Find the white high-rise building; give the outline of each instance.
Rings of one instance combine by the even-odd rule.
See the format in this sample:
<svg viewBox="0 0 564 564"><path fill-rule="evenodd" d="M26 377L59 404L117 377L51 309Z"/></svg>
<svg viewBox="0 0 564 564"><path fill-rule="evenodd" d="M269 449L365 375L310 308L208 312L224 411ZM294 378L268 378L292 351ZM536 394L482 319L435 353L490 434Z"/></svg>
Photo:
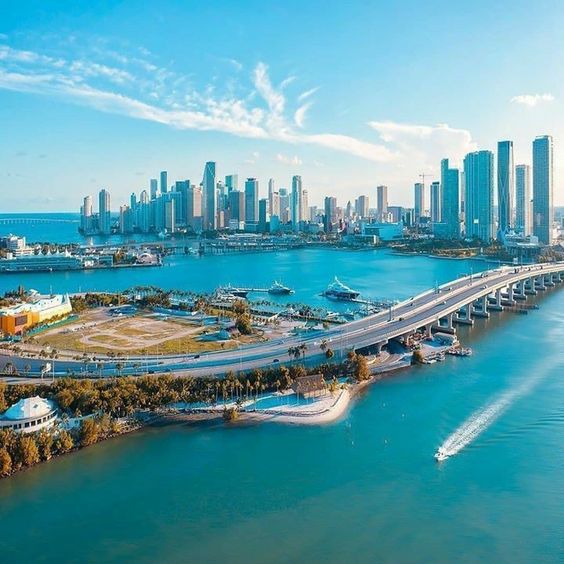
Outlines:
<svg viewBox="0 0 564 564"><path fill-rule="evenodd" d="M301 217L302 184L301 176L295 175L292 179L291 206L291 218L292 228L296 233L299 229L299 224Z"/></svg>
<svg viewBox="0 0 564 564"><path fill-rule="evenodd" d="M530 165L521 164L516 166L515 170L516 188L516 207L515 230L520 233L526 236L531 234L531 217L532 213L530 177Z"/></svg>

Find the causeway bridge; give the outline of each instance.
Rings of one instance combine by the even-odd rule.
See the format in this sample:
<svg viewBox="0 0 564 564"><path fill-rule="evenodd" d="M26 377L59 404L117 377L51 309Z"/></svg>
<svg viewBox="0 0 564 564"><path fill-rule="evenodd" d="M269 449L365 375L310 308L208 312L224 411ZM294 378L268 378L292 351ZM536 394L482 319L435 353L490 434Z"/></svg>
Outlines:
<svg viewBox="0 0 564 564"><path fill-rule="evenodd" d="M394 305L378 313L325 330L312 332L233 349L198 355L183 354L154 357L130 357L126 360L108 360L88 363L76 360L56 360L55 373L63 375L70 370L77 374L89 373L93 376L113 376L117 374L162 373L170 372L196 376L223 375L229 371L237 372L292 363L288 351L290 347L305 345L303 361L309 364L321 363L327 359L320 346L323 340L334 351L336 360L343 358L349 350L379 352L390 340L408 336L418 331L431 335L434 330L454 331L457 324L473 325L475 317L488 318L492 313L508 308L514 309L516 304L556 286L564 284L564 262L524 266L506 266L459 278ZM0 352L0 368L9 360L20 370L26 364L31 365L31 373L38 373L45 360L21 358Z"/></svg>

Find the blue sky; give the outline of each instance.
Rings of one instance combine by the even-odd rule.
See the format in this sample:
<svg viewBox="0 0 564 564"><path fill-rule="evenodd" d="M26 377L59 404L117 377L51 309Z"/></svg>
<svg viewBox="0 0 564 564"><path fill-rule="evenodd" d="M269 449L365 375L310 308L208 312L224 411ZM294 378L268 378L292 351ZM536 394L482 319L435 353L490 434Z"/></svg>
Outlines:
<svg viewBox="0 0 564 564"><path fill-rule="evenodd" d="M479 148L494 150L499 139L514 139L516 162L531 163L531 143L536 134L554 135L556 203L563 204L563 110L564 2L476 2L463 6L456 2L295 2L221 1L95 2L0 0L0 211L76 211L82 196L106 186L112 193L113 207L149 185L149 179L165 168L170 177L200 183L205 160L216 160L220 175L235 173L259 178L263 194L269 177L274 177L279 187L289 187L292 174L301 174L313 205L328 193L337 195L340 205L360 194L368 194L374 203L376 185L388 184L391 203L412 205L412 186L422 172L436 178L442 156L459 163L466 152Z"/></svg>

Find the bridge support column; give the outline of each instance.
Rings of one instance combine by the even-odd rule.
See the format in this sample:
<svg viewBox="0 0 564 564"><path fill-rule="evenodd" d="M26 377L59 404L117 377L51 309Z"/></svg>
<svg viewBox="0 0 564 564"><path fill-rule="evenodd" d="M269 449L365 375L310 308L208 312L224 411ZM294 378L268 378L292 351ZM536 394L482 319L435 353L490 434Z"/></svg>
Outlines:
<svg viewBox="0 0 564 564"><path fill-rule="evenodd" d="M526 299L525 290L525 281L521 281L516 283L513 295L514 300L524 300Z"/></svg>
<svg viewBox="0 0 564 564"><path fill-rule="evenodd" d="M544 275L540 275L534 278L534 285L535 289L541 291L545 291L546 289L545 282L544 278L545 279Z"/></svg>
<svg viewBox="0 0 564 564"><path fill-rule="evenodd" d="M497 289L495 292L495 296L493 302L488 300L487 304L488 310L495 311L501 311L503 310L501 289Z"/></svg>
<svg viewBox="0 0 564 564"><path fill-rule="evenodd" d="M548 274L543 277L544 279L544 285L548 287L551 287L555 285L553 281L553 274Z"/></svg>
<svg viewBox="0 0 564 564"><path fill-rule="evenodd" d="M464 305L457 313L454 317L454 322L458 324L463 324L472 326L475 323L471 317L471 303Z"/></svg>
<svg viewBox="0 0 564 564"><path fill-rule="evenodd" d="M472 305L472 316L477 317L489 318L490 314L487 311L486 303L487 301L485 296L477 299Z"/></svg>
<svg viewBox="0 0 564 564"><path fill-rule="evenodd" d="M524 283L524 293L527 295L535 295L538 293L535 287L535 281L534 276L530 278L526 279Z"/></svg>

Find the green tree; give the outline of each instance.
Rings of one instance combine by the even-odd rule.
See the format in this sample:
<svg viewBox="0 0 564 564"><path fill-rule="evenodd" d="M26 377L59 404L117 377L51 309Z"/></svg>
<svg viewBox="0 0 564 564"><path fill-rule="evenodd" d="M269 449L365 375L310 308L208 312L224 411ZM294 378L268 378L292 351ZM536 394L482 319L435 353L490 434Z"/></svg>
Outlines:
<svg viewBox="0 0 564 564"><path fill-rule="evenodd" d="M36 439L36 443L38 448L39 454L41 459L46 461L50 459L52 455L53 443L53 437L51 433L45 429L42 429L37 435Z"/></svg>
<svg viewBox="0 0 564 564"><path fill-rule="evenodd" d="M35 439L32 435L21 435L16 446L16 453L17 461L20 466L25 466L27 467L32 466L40 462L40 457L38 448Z"/></svg>

